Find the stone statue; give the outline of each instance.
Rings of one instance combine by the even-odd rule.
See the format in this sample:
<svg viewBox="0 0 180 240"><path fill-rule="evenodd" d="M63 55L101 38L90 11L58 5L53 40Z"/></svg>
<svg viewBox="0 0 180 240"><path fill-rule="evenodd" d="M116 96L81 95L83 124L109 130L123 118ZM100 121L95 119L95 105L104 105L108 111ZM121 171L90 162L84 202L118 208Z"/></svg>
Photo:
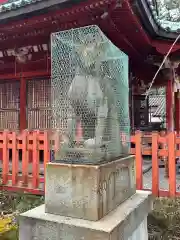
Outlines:
<svg viewBox="0 0 180 240"><path fill-rule="evenodd" d="M81 151L91 149L91 151L96 151L95 158L99 157L97 151L98 148L102 159L120 155L121 154L120 133L120 125L116 103L117 102L113 87L113 80L108 74L108 64L105 60L106 46L100 43L99 45L93 40L88 42L84 48L85 49L77 49L78 54L83 55L83 67L76 69L76 73L68 90L68 97L72 114L68 121L68 130L66 142L69 148L76 148L76 153L80 151L80 148L77 148L77 144L75 141L76 129L78 121L80 121L82 128ZM89 40L92 36L87 36Z"/></svg>
<svg viewBox="0 0 180 240"><path fill-rule="evenodd" d="M84 29L80 29L70 30L64 33L58 33L56 38L53 39L54 46L53 57L52 81L53 91L54 117L61 135L61 143L60 150L56 155L55 159L67 161L88 162L93 163L106 160L113 160L123 154L124 145L122 143L120 135L128 125L129 110L128 103L128 57L112 44L105 36L97 26L88 26L89 30L84 35ZM81 136L77 139L77 126L81 125ZM127 114L127 120L125 115L122 114Z"/></svg>

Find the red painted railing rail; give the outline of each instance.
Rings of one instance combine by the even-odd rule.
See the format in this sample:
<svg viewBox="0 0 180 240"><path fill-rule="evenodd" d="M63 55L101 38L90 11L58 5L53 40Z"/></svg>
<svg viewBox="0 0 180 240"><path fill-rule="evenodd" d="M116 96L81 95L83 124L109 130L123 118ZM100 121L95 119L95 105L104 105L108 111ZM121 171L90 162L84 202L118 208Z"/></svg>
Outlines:
<svg viewBox="0 0 180 240"><path fill-rule="evenodd" d="M20 133L12 132L6 130L0 133L0 150L1 154L0 161L2 172L2 183L0 186L1 189L16 191L23 191L38 194L44 194L44 171L46 163L50 161L50 149L54 150L58 149L59 138L58 134L47 131L42 132L40 131L34 131L30 132L26 130ZM176 190L176 158L180 157L180 137L174 132L169 133L166 137L160 137L158 133L154 132L145 136L144 136L142 132L136 132L131 138L131 142L136 146L131 149L131 153L135 155L136 161L136 181L137 189L143 189L143 155L152 155L152 191L155 196L165 195L172 196L180 195ZM168 159L169 169L169 190L160 191L159 186L159 162L161 157L165 157ZM159 150L159 145L165 146Z"/></svg>
<svg viewBox="0 0 180 240"><path fill-rule="evenodd" d="M177 191L176 186L177 186L176 181L176 160L180 159L180 135L176 134L176 132L172 132L168 133L165 137L161 137L157 132L153 132L153 133L147 136L143 136L142 132L136 132L136 134L131 137L131 142L135 144L135 148L131 149L131 154L135 154L136 162L136 183L137 189L143 190L143 156L150 155L152 160L152 189L147 189L152 191L155 196L169 196L173 197L176 196L180 196L180 192ZM159 176L159 162L161 158L166 159L168 167L167 171L168 171L169 178L167 180L169 184L169 189L165 190L160 190L159 184L162 176ZM143 144L143 142L147 143L148 142L149 146ZM161 146L161 148L158 147Z"/></svg>

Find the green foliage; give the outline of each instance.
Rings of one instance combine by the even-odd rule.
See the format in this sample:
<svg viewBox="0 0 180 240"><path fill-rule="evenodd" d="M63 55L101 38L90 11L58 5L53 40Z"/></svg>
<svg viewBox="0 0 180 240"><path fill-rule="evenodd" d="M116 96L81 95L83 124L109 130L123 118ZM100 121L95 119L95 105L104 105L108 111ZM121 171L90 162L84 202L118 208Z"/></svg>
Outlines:
<svg viewBox="0 0 180 240"><path fill-rule="evenodd" d="M0 192L0 214L6 216L6 214L10 215L12 220L11 223L10 230L0 234L0 239L3 240L18 240L18 218L19 214L27 211L40 205L44 203L44 197L40 196L30 195L22 193L20 193Z"/></svg>
<svg viewBox="0 0 180 240"><path fill-rule="evenodd" d="M18 240L18 229L15 229L11 230L5 233L1 236L0 237L1 240Z"/></svg>

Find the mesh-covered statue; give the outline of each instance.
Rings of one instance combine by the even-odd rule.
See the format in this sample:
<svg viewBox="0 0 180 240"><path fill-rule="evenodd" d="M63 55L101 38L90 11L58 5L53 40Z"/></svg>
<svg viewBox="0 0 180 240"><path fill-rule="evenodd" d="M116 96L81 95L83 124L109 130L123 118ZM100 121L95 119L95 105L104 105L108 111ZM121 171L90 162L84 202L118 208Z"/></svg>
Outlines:
<svg viewBox="0 0 180 240"><path fill-rule="evenodd" d="M52 50L52 106L53 128L57 129L60 135L59 150L55 155L55 160L60 160L69 162L84 162L95 163L106 160L113 160L124 154L128 153L129 148L127 143L129 135L129 109L128 100L129 96L128 79L128 57L110 42L107 38L97 26L82 27L84 28L73 29L52 34L51 40ZM126 142L122 141L121 135L126 136Z"/></svg>

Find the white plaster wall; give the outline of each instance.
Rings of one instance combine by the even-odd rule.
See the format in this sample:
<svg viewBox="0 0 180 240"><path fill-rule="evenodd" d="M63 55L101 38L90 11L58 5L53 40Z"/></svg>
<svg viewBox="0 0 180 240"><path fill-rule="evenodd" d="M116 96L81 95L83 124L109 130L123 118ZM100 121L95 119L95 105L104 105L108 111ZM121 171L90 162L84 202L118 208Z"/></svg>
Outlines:
<svg viewBox="0 0 180 240"><path fill-rule="evenodd" d="M146 217L136 230L133 232L132 236L127 239L129 240L148 240L148 236L147 223L147 217Z"/></svg>

